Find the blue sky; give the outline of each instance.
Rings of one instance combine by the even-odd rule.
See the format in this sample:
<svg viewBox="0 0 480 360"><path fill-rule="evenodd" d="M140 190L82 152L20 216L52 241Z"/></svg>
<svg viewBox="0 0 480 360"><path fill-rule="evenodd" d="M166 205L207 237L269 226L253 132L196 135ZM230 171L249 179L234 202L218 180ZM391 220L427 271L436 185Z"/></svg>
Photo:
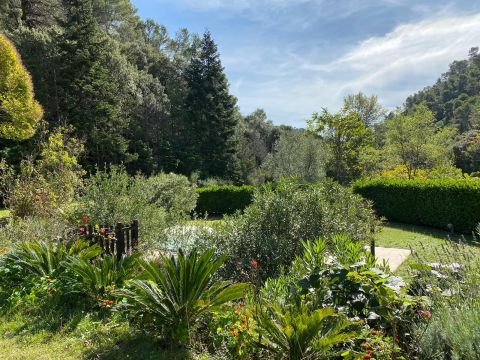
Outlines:
<svg viewBox="0 0 480 360"><path fill-rule="evenodd" d="M368 95L377 95L384 106L390 108L402 105L407 96L434 82L453 60L466 58L470 47L480 46L480 0L288 0L132 0L142 18L151 18L166 26L172 35L183 26L198 34L210 30L218 46L230 84L230 91L237 97L241 113L246 114L262 107L276 124L287 124L302 127L313 112L325 107L332 111L339 109L344 95L361 91Z"/></svg>

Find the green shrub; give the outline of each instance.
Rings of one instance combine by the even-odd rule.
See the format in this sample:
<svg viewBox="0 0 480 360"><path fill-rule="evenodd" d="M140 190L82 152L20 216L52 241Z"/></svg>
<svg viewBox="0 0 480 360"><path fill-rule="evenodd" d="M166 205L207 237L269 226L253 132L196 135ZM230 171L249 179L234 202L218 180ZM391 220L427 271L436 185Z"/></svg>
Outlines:
<svg viewBox="0 0 480 360"><path fill-rule="evenodd" d="M380 179L356 182L353 186L353 191L372 201L379 216L383 216L392 221L397 221L412 224L424 225L442 228L448 228L448 224L452 224L456 231L468 233L472 232L480 219L480 182L463 180L387 180Z"/></svg>
<svg viewBox="0 0 480 360"><path fill-rule="evenodd" d="M480 307L478 303L458 303L454 305L444 305L436 309L430 319L426 321L418 323L413 330L413 336L418 342L416 345L419 359L435 359L478 360L480 352Z"/></svg>
<svg viewBox="0 0 480 360"><path fill-rule="evenodd" d="M223 252L229 254L228 266L225 270L230 272L230 275L238 278L250 271L250 262L253 258L260 263L262 279L278 275L281 269L289 267L294 258L302 252L302 241L312 240L320 237L325 239L330 246L332 238L338 234L348 233L353 241L365 243L370 239L372 230L377 225L377 221L369 204L359 196L354 194L348 189L329 180L320 184L304 185L293 182L281 182L273 189L267 186L255 192L253 203L245 210L244 214L236 215L224 221L224 225L216 229L217 239L215 245Z"/></svg>
<svg viewBox="0 0 480 360"><path fill-rule="evenodd" d="M225 281L215 281L216 273L225 261L225 257L214 258L214 250L208 250L201 255L195 251L186 256L179 250L178 254L169 258L161 256L161 267L153 263L144 262L143 266L147 280L132 280L128 289L118 291L116 295L124 299L123 308L130 312L136 320L142 320L141 324L142 328L151 327L155 330L160 329L168 339L176 344L189 344L192 328L203 314L210 313L220 310L225 303L243 298L247 284L235 284Z"/></svg>
<svg viewBox="0 0 480 360"><path fill-rule="evenodd" d="M11 217L6 224L0 227L0 248L12 248L21 244L33 241L34 240L40 242L50 242L54 239L60 238L65 239L71 239L74 233L67 221L59 217L52 217L47 219L38 217L29 217L24 219Z"/></svg>
<svg viewBox="0 0 480 360"><path fill-rule="evenodd" d="M162 174L148 178L139 175L134 177L129 176L123 167L111 166L110 171L99 171L86 180L84 194L79 199L75 207L70 214L71 221L75 222L85 216L94 224L114 225L118 223L128 224L135 220L139 220L139 236L141 240L139 246L144 249L156 245L162 246L166 237L166 229L186 219L194 208L197 195L186 177L173 174Z"/></svg>
<svg viewBox="0 0 480 360"><path fill-rule="evenodd" d="M227 185L227 186L215 186L196 189L199 196L197 203L196 212L203 215L205 213L217 215L232 214L238 210L242 211L252 202L254 189L250 186L246 185L240 186Z"/></svg>
<svg viewBox="0 0 480 360"><path fill-rule="evenodd" d="M12 215L23 218L33 216L49 218L63 213L64 208L74 200L75 195L83 186L82 177L84 173L76 158L82 152L82 145L76 140L70 137L67 130L61 129L49 135L47 140L40 144L40 157L36 159L32 157L21 162L18 174L13 172L4 161L0 162L0 182L6 206L11 210Z"/></svg>

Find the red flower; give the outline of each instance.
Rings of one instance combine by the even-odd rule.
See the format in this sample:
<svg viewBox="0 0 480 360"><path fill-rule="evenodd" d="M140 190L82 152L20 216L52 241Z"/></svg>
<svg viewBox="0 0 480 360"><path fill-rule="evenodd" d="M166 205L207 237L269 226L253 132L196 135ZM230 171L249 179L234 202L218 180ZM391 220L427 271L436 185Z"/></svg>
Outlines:
<svg viewBox="0 0 480 360"><path fill-rule="evenodd" d="M88 223L88 217L84 216L82 218L82 222L87 223Z"/></svg>
<svg viewBox="0 0 480 360"><path fill-rule="evenodd" d="M250 262L250 264L253 268L258 269L259 265L258 261L254 259L253 258Z"/></svg>
<svg viewBox="0 0 480 360"><path fill-rule="evenodd" d="M366 360L371 359L371 357L372 357L370 353L366 353L363 358L364 359L368 359Z"/></svg>
<svg viewBox="0 0 480 360"><path fill-rule="evenodd" d="M421 318L430 319L431 317L432 316L430 311L426 310L419 310L418 313Z"/></svg>

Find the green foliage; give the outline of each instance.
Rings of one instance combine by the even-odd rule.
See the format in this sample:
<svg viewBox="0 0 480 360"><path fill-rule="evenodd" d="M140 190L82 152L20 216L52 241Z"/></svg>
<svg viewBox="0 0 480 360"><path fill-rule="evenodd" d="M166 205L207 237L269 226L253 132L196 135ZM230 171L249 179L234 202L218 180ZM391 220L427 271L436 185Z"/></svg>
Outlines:
<svg viewBox="0 0 480 360"><path fill-rule="evenodd" d="M178 254L169 258L162 255L161 268L153 263L144 262L143 266L147 280L134 280L130 282L128 289L117 292L117 296L125 298L124 308L135 318L143 321L142 326L151 326L162 329L166 337L173 342L181 344L188 344L191 337L191 331L203 314L210 313L220 310L223 304L242 298L248 286L244 284L232 284L228 282L215 280L215 276L219 269L225 261L225 257L214 258L214 250L209 250L201 254L194 251L186 256L180 249Z"/></svg>
<svg viewBox="0 0 480 360"><path fill-rule="evenodd" d="M73 222L86 216L94 223L99 224L113 225L119 223L129 224L134 220L140 220L140 235L142 242L141 246L160 244L166 236L164 230L182 220L186 219L195 206L196 193L186 178L182 176L173 174L162 174L148 178L138 175L134 177L129 176L124 167L111 166L109 171L98 171L85 181L85 191L78 201L70 216Z"/></svg>
<svg viewBox="0 0 480 360"><path fill-rule="evenodd" d="M7 222L0 227L0 247L12 248L24 243L30 242L33 240L41 242L49 242L53 239L61 238L70 239L73 235L67 222L59 218L44 218L32 217L23 219L10 217Z"/></svg>
<svg viewBox="0 0 480 360"><path fill-rule="evenodd" d="M407 115L403 114L399 114L386 121L386 146L383 150L392 157L390 160L393 164L398 163L403 165L407 171L408 179L414 178L419 169L430 169L451 162L453 154L452 149L452 140L456 130L453 128L437 126L433 114L424 103L414 107L412 114Z"/></svg>
<svg viewBox="0 0 480 360"><path fill-rule="evenodd" d="M352 323L333 309L327 307L313 311L309 311L306 306L285 308L277 304L271 304L261 311L258 318L258 325L261 332L264 336L263 345L278 358L287 358L293 360L298 360L307 358L324 359L328 358L334 354L332 350L334 346L348 342L356 336L355 332L351 331Z"/></svg>
<svg viewBox="0 0 480 360"><path fill-rule="evenodd" d="M289 266L296 256L302 253L302 242L322 237L329 243L336 234L349 233L353 241L364 243L370 238L372 229L378 224L369 204L346 188L330 181L324 183L313 185L304 185L292 182L281 182L275 188L265 187L255 192L253 203L245 211L243 215L237 215L226 220L224 226L218 228L215 245L230 255L227 270L232 277L242 277L250 272L250 261L255 258L260 264L262 279L278 275L281 269Z"/></svg>
<svg viewBox="0 0 480 360"><path fill-rule="evenodd" d="M210 336L215 347L218 348L226 347L230 356L236 359L251 359L254 354L258 354L259 350L257 346L258 342L258 326L253 317L252 310L245 302L240 302L230 307L226 306L223 311L213 314L210 323Z"/></svg>
<svg viewBox="0 0 480 360"><path fill-rule="evenodd" d="M407 98L406 103L407 110L411 110L416 105L425 102L429 108L433 111L437 120L448 125L453 125L463 132L475 127L478 123L474 120L476 115L478 117L476 105L478 106L478 96L480 89L477 80L478 73L480 68L480 55L477 48L471 48L468 59L459 61L454 61L450 66L449 70L433 85Z"/></svg>
<svg viewBox="0 0 480 360"><path fill-rule="evenodd" d="M186 158L182 166L184 172L189 173L198 169L203 177L217 176L222 177L229 177L233 168L233 157L235 150L233 139L237 120L235 116L236 99L228 92L228 83L222 67L217 47L212 38L210 33L206 32L203 37L199 51L191 60L185 74L185 78L189 89L186 101L186 115L189 125L185 136Z"/></svg>
<svg viewBox="0 0 480 360"><path fill-rule="evenodd" d="M231 214L235 213L237 211L242 211L251 203L253 198L254 188L248 185L238 186L229 185L223 186L214 185L209 187L199 188L196 190L199 196L197 203L196 212L200 214L205 214L205 213L218 215Z"/></svg>
<svg viewBox="0 0 480 360"><path fill-rule="evenodd" d="M420 322L414 329L414 335L418 340L417 349L419 357L423 359L458 359L471 360L478 359L478 345L480 341L480 309L478 304L470 303L458 303L454 306L445 305L438 308L434 311L431 319L426 322Z"/></svg>
<svg viewBox="0 0 480 360"><path fill-rule="evenodd" d="M52 275L65 270L65 262L68 256L73 255L88 261L101 254L101 249L97 246L92 246L87 242L80 240L74 242L64 243L59 239L56 243L36 242L22 244L19 248L14 250L6 255L4 261L13 263L20 266L28 274L40 276Z"/></svg>
<svg viewBox="0 0 480 360"><path fill-rule="evenodd" d="M135 277L138 266L138 260L141 254L137 253L132 255L124 255L119 259L113 255L106 255L93 260L83 257L73 256L69 258L66 266L80 286L78 291L87 295L93 303L97 301L99 306L107 307L110 303L112 297L111 293L117 288L121 288L127 280Z"/></svg>
<svg viewBox="0 0 480 360"><path fill-rule="evenodd" d="M383 216L390 220L412 224L425 225L448 229L448 224L452 224L456 231L468 233L473 231L480 218L479 198L480 194L480 183L475 181L461 180L386 180L379 179L358 182L354 184L353 188L356 193L360 194L373 202L378 215Z"/></svg>
<svg viewBox="0 0 480 360"><path fill-rule="evenodd" d="M322 138L330 149L331 155L329 169L334 179L342 183L347 183L358 177L362 172L360 165L360 154L367 148L373 145L373 134L371 129L367 127L359 114L349 111L345 109L336 114L331 114L324 108L321 113L314 113L312 117L308 122L309 130L317 134Z"/></svg>
<svg viewBox="0 0 480 360"><path fill-rule="evenodd" d="M0 34L0 138L19 140L24 140L30 138L34 135L37 124L43 116L43 112L41 106L34 99L33 88L29 74L22 64L20 57L17 53L15 48L3 34Z"/></svg>
<svg viewBox="0 0 480 360"><path fill-rule="evenodd" d="M377 96L367 96L361 92L346 96L344 99L344 103L342 111L348 114L358 114L363 123L368 127L374 126L377 123L382 120L385 115L385 109L379 104Z"/></svg>
<svg viewBox="0 0 480 360"><path fill-rule="evenodd" d="M13 216L24 217L29 216L50 217L61 214L66 207L73 201L74 197L82 188L83 184L82 179L83 171L77 161L77 156L82 152L82 145L76 140L70 137L67 130L60 128L49 135L47 139L40 144L40 153L38 159L31 158L23 161L20 166L20 172L16 175L4 168L1 181L4 185L3 194L6 205L11 209Z"/></svg>
<svg viewBox="0 0 480 360"><path fill-rule="evenodd" d="M18 306L37 306L41 303L47 306L59 307L66 303L69 298L64 296L74 290L74 285L67 281L67 260L72 257L77 257L89 261L101 254L102 250L97 246L92 246L88 243L80 240L76 241L63 241L59 239L55 242L30 242L19 245L5 255L0 258L0 303L5 310Z"/></svg>
<svg viewBox="0 0 480 360"><path fill-rule="evenodd" d="M273 179L278 181L282 178L295 178L305 182L315 182L325 178L325 168L328 158L327 150L319 139L315 138L312 134L290 131L284 131L279 138L273 147L272 152L268 154L263 163L262 167Z"/></svg>

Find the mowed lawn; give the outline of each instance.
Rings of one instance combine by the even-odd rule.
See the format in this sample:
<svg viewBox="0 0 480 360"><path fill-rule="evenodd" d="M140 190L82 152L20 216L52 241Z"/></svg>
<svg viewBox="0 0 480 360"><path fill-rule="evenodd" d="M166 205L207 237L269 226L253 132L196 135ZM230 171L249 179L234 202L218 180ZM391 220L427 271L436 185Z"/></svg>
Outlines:
<svg viewBox="0 0 480 360"><path fill-rule="evenodd" d="M414 252L421 258L429 262L436 262L447 263L456 262L458 253L455 254L455 250L450 246L451 242L463 244L468 253L473 257L480 258L480 244L474 241L473 237L459 234L452 234L446 231L439 229L421 226L397 223L387 223L376 236L376 246L392 248L410 249ZM410 256L397 271L403 273L407 270L410 264L416 261L415 256Z"/></svg>

